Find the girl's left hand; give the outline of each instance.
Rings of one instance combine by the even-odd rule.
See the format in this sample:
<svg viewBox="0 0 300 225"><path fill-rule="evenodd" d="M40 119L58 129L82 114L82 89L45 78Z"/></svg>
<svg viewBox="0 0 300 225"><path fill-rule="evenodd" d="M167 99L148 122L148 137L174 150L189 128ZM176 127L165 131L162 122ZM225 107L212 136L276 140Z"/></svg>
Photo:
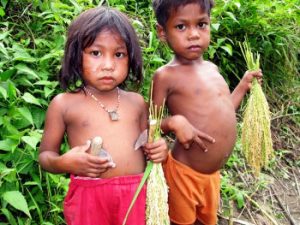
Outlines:
<svg viewBox="0 0 300 225"><path fill-rule="evenodd" d="M146 153L147 158L154 162L155 163L160 163L165 161L168 155L168 147L166 141L162 138L158 139L160 140L155 141L152 143L146 143L143 147L145 155Z"/></svg>

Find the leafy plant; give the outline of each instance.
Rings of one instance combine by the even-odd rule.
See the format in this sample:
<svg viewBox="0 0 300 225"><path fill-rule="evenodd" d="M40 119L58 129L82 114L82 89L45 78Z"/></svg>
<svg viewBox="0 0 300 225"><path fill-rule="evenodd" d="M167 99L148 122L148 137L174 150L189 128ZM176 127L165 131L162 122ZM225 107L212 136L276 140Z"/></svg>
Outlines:
<svg viewBox="0 0 300 225"><path fill-rule="evenodd" d="M151 1L147 0L138 1L132 0L32 0L0 0L0 144L0 219L2 224L64 224L62 209L62 202L67 191L69 179L66 175L55 175L46 173L40 169L37 159L39 142L43 131L43 124L48 104L55 95L61 92L56 78L59 68L64 49L66 29L72 20L83 10L100 5L108 5L119 9L129 15L134 26L138 33L143 52L144 66L144 83L140 91L148 101L149 92L152 76L155 70L167 62L172 56L171 51L156 38L156 21L151 6ZM264 73L264 87L275 118L272 123L284 145L278 147L285 151L295 149L299 135L299 114L300 110L299 99L300 83L299 79L300 19L298 0L276 1L216 0L216 6L212 12L212 41L205 57L219 66L221 73L233 89L244 72L244 63L238 44L247 35L252 48L259 53L264 60L261 66ZM241 206L244 200L240 197L247 191L238 183L228 183L236 178L235 166L244 166L243 162L236 151L230 158L226 167L227 179L223 179L222 190L223 198L230 197ZM67 142L63 142L62 153L68 149ZM285 121L286 126L281 126L274 122ZM134 83L128 84L128 88L134 88Z"/></svg>

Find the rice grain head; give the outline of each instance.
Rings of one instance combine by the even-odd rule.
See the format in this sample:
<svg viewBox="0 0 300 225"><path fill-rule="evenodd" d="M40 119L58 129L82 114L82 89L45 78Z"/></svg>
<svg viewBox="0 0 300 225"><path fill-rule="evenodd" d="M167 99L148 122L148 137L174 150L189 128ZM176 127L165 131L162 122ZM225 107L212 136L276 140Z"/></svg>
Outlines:
<svg viewBox="0 0 300 225"><path fill-rule="evenodd" d="M273 147L271 133L271 123L270 125L271 118L268 103L260 85L255 78L252 83L252 87L250 91L250 95L243 115L242 135L241 139L242 143L243 152L248 163L253 170L255 176L258 177L262 167L266 169L270 160L273 156ZM249 70L255 70L259 69L259 54L256 58L251 52L250 46L246 41L241 48Z"/></svg>

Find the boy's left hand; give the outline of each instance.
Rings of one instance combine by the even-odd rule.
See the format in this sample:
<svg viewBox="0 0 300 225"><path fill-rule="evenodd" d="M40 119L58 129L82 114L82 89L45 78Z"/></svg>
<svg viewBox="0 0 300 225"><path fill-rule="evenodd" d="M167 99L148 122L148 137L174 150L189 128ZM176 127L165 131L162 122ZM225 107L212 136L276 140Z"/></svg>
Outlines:
<svg viewBox="0 0 300 225"><path fill-rule="evenodd" d="M262 80L263 76L262 71L260 68L259 70L253 71L248 71L250 70L246 71L246 72L240 82L240 83L245 90L248 91L251 89L252 85L252 80L256 78L258 80L259 84L262 84Z"/></svg>
<svg viewBox="0 0 300 225"><path fill-rule="evenodd" d="M155 163L160 163L165 161L167 157L168 153L168 147L166 141L162 138L158 139L160 140L155 141L152 143L146 143L143 147L145 155L146 153L147 158L154 162Z"/></svg>

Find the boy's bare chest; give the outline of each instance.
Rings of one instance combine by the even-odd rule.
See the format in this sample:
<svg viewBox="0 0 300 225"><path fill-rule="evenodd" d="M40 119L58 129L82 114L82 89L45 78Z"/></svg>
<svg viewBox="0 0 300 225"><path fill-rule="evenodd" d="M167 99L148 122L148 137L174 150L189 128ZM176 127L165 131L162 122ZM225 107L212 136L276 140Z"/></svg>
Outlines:
<svg viewBox="0 0 300 225"><path fill-rule="evenodd" d="M182 74L176 77L170 82L168 94L168 99L172 98L176 101L177 98L184 99L192 101L208 101L220 98L220 97L224 97L229 98L230 92L228 86L224 79L220 75L212 74L208 74L206 75L202 74L194 75Z"/></svg>

